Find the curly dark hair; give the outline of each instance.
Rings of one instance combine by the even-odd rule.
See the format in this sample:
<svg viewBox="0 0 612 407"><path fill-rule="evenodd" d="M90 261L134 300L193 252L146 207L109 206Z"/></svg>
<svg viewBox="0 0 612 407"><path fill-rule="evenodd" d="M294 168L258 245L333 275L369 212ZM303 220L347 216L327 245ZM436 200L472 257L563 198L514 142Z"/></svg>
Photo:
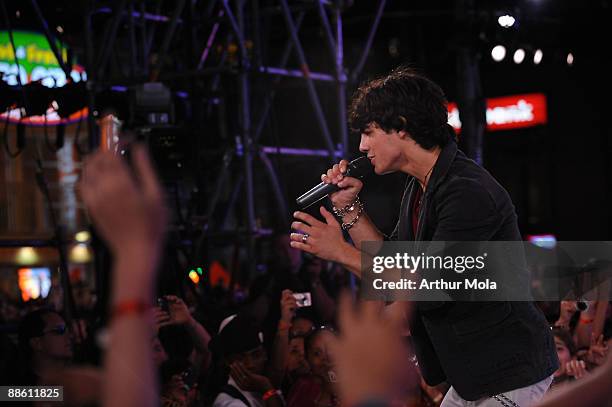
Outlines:
<svg viewBox="0 0 612 407"><path fill-rule="evenodd" d="M352 131L361 134L370 124L374 123L386 132L393 130L399 131L404 130L423 148L429 150L437 146L444 147L454 133L448 123L447 101L443 91L439 86L413 69L406 67L399 67L384 77L378 78L367 82L361 85L354 94L349 111L349 125Z"/></svg>
<svg viewBox="0 0 612 407"><path fill-rule="evenodd" d="M559 339L564 342L569 351L571 356L575 355L577 351L576 345L573 339L571 334L566 330L562 328L558 327L553 327L552 332L553 332L553 336Z"/></svg>

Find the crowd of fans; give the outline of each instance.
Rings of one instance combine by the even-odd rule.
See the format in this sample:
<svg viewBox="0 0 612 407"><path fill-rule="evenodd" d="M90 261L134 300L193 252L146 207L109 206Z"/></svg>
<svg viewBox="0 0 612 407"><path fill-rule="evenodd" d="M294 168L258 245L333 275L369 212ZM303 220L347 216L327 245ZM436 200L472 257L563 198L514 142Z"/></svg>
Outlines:
<svg viewBox="0 0 612 407"><path fill-rule="evenodd" d="M374 302L356 303L350 293L348 272L314 258L303 258L298 251L290 248L288 235L277 236L267 272L251 281L245 299L220 288L188 285L172 294L155 285L159 253L163 244L166 214L160 189L143 149L134 150L134 177L119 158L99 152L87 162L81 190L92 220L114 256L113 282L108 321L104 325L92 311L95 298L84 286L77 302L80 318L68 324L56 302L37 302L21 311L10 303L2 303L2 321L0 373L3 385L63 385L65 402L74 405L139 405L239 407L287 406L304 407L391 403L412 406L439 406L447 389L444 385L429 387L420 377L418 364L411 350L410 334L406 322L410 312L409 305L390 307ZM555 374L551 397L544 405L569 405L579 383L594 397L609 391L601 384L612 377L608 353L610 330L610 309L608 301L585 303L565 301L541 307L551 322L561 366ZM299 302L294 293L310 293L311 304ZM108 200L107 196L122 196L121 200Z"/></svg>

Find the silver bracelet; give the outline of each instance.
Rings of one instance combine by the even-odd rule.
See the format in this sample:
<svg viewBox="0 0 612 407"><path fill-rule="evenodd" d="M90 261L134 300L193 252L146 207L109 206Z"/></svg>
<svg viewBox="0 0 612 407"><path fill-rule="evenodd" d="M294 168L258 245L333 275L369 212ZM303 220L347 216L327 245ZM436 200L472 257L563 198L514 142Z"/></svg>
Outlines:
<svg viewBox="0 0 612 407"><path fill-rule="evenodd" d="M356 215L350 222L346 223L342 223L341 227L342 227L343 230L347 231L353 227L359 219L364 211L364 207L362 203L358 201L358 211Z"/></svg>
<svg viewBox="0 0 612 407"><path fill-rule="evenodd" d="M361 202L358 195L357 195L354 201L351 203L340 209L336 208L337 207L332 207L332 210L335 215L340 218L344 217L345 215L355 210L355 207L361 205Z"/></svg>

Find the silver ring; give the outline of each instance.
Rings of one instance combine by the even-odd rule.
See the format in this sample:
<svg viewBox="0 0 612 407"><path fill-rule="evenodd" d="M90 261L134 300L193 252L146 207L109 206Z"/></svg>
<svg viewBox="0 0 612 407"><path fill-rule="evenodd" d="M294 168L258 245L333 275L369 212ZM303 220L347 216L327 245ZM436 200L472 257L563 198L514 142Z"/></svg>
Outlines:
<svg viewBox="0 0 612 407"><path fill-rule="evenodd" d="M309 236L309 234L308 233L304 233L302 236L302 242L303 244L307 244L307 240Z"/></svg>

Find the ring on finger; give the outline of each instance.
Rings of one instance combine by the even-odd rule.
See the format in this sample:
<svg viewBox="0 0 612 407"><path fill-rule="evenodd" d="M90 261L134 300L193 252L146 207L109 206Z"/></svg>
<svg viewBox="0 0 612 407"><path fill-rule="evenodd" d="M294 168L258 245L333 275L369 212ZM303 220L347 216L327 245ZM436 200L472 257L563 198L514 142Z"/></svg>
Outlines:
<svg viewBox="0 0 612 407"><path fill-rule="evenodd" d="M307 244L307 241L309 237L309 234L308 233L304 233L302 236L302 242L303 244Z"/></svg>

